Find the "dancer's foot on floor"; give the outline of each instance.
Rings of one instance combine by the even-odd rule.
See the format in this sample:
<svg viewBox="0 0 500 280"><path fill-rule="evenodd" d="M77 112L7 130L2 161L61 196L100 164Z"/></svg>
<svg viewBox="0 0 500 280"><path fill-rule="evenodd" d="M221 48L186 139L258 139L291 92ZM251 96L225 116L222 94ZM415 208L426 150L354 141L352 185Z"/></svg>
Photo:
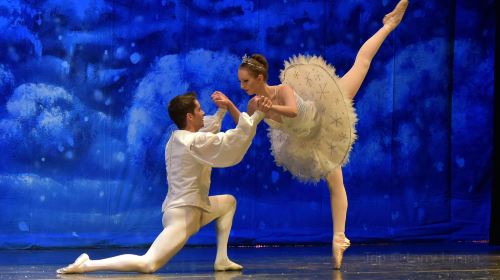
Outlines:
<svg viewBox="0 0 500 280"><path fill-rule="evenodd" d="M225 260L216 260L214 266L214 270L217 271L238 271L243 269L243 266L239 265L240 264L235 263L228 259L223 259Z"/></svg>
<svg viewBox="0 0 500 280"><path fill-rule="evenodd" d="M83 273L83 264L86 262L90 259L88 255L84 253L83 252L75 261L75 262L63 268L58 269L56 272L59 274L68 274L79 273Z"/></svg>
<svg viewBox="0 0 500 280"><path fill-rule="evenodd" d="M333 268L337 270L341 268L344 253L350 245L350 241L343 234L340 236L335 235L333 242L332 248L333 254Z"/></svg>

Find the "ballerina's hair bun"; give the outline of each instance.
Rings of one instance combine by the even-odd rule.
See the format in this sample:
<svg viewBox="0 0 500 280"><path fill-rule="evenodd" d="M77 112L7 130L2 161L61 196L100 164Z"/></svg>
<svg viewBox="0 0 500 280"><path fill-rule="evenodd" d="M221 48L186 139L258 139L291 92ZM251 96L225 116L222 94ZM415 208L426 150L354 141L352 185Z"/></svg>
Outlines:
<svg viewBox="0 0 500 280"><path fill-rule="evenodd" d="M268 63L266 59L263 55L259 54L254 54L251 56L244 55L242 58L242 61L239 67L248 70L254 77L258 77L258 75L262 75L263 76L265 81L267 81L268 75Z"/></svg>
<svg viewBox="0 0 500 280"><path fill-rule="evenodd" d="M260 65L264 67L267 72L268 70L268 64L267 60L263 55L259 54L255 53L257 54L252 54L251 58L258 62Z"/></svg>

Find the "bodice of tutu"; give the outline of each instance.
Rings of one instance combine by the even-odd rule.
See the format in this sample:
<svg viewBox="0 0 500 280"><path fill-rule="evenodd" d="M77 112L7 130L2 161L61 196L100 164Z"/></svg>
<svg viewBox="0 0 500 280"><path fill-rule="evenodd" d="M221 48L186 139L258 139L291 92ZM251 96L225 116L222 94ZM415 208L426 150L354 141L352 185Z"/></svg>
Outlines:
<svg viewBox="0 0 500 280"><path fill-rule="evenodd" d="M319 124L318 119L317 111L314 102L310 101L305 101L298 95L294 91L294 95L296 99L297 109L297 116L293 118L282 116L282 123L271 119L263 119L270 127L274 129L278 129L290 135L297 137L304 138L313 136L317 129Z"/></svg>

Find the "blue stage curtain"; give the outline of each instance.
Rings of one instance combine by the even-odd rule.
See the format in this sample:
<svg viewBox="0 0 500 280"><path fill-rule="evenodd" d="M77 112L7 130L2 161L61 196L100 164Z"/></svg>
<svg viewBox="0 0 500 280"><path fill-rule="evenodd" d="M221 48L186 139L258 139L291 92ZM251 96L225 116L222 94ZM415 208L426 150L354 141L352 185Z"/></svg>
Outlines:
<svg viewBox="0 0 500 280"><path fill-rule="evenodd" d="M380 28L383 16L393 9L397 1L109 1L102 0L82 1L0 1L0 202L0 248L96 246L140 246L149 244L161 230L161 205L167 190L164 156L164 147L174 127L166 112L168 101L174 96L189 90L197 91L203 108L209 114L216 110L209 97L214 90L224 91L242 111L250 98L239 88L237 69L243 55L257 52L266 55L270 64L269 83L276 84L284 60L296 54L320 55L335 66L340 77L350 69L360 45ZM346 233L353 241L456 240L488 240L491 200L495 27L494 1L461 1L411 1L403 22L388 38L379 51L355 100L359 121L357 128L359 136L348 164L343 170L349 205ZM332 226L328 188L325 181L315 185L301 183L273 163L265 124L261 124L252 146L242 162L235 167L213 170L211 194L231 193L239 200L230 242L236 244L331 242ZM214 227L209 225L190 240L188 244L215 244ZM228 115L222 128L229 129L235 125Z"/></svg>

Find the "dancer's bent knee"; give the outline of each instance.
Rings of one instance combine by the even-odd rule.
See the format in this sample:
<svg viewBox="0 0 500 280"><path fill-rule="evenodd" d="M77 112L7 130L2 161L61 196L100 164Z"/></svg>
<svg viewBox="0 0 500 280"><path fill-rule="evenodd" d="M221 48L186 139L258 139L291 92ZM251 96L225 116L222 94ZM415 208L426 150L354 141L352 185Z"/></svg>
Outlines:
<svg viewBox="0 0 500 280"><path fill-rule="evenodd" d="M143 255L143 260L142 260L137 264L138 268L138 271L142 273L153 273L160 269L162 265L157 263L157 262L150 260L146 259Z"/></svg>

